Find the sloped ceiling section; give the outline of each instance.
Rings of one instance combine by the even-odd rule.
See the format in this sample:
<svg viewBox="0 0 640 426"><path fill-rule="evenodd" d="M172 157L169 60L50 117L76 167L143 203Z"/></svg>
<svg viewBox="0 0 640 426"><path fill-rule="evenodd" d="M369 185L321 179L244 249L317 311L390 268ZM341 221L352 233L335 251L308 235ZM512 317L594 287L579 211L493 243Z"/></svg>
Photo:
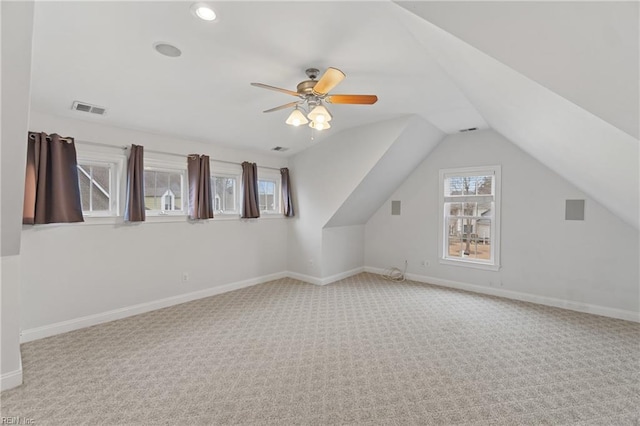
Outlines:
<svg viewBox="0 0 640 426"><path fill-rule="evenodd" d="M420 117L414 116L410 120L407 125L380 159L373 167L334 214L323 228L328 228L342 226L365 224L369 219L418 165L422 162L444 137L444 133Z"/></svg>
<svg viewBox="0 0 640 426"><path fill-rule="evenodd" d="M576 186L635 228L639 229L639 140L523 75L447 32L404 9L403 18L407 27L425 48L426 52L440 64L490 125L525 151Z"/></svg>
<svg viewBox="0 0 640 426"><path fill-rule="evenodd" d="M406 2L400 1L399 5L455 36L638 139L640 115L639 92L640 78L639 1L580 1L576 2L538 1L497 2L493 1L450 1Z"/></svg>

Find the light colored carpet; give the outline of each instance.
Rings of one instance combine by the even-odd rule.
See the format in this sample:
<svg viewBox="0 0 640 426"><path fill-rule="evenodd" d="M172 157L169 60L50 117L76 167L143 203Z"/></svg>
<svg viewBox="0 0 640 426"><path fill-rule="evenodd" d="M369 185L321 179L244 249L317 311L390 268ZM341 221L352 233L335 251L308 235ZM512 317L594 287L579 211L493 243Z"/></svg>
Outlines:
<svg viewBox="0 0 640 426"><path fill-rule="evenodd" d="M372 274L361 274L324 287L284 279L29 343L23 345L24 386L1 394L2 415L32 418L37 425L204 424L376 424L544 424L635 425L639 424L640 384L640 324L411 282L393 283Z"/></svg>

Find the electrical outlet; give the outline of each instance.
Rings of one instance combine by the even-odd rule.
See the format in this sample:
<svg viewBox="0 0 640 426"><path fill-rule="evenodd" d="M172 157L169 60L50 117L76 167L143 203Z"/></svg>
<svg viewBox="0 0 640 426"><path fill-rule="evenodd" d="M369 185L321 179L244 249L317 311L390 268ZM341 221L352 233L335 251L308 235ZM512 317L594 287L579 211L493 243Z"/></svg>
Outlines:
<svg viewBox="0 0 640 426"><path fill-rule="evenodd" d="M420 266L424 268L424 267L428 267L429 266L429 262L427 260L423 260L420 262Z"/></svg>
<svg viewBox="0 0 640 426"><path fill-rule="evenodd" d="M186 282L189 281L189 273L187 272L183 272L182 275L182 282Z"/></svg>

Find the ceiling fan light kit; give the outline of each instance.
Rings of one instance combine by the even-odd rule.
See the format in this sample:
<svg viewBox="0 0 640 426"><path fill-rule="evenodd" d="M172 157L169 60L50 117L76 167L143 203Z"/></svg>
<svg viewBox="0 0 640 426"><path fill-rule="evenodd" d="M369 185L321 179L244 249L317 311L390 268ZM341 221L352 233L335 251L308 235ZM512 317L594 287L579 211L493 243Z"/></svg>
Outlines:
<svg viewBox="0 0 640 426"><path fill-rule="evenodd" d="M344 73L336 68L329 67L318 81L315 81L320 71L315 68L306 69L306 73L309 79L301 82L296 86L296 92L260 83L251 83L251 85L299 97L299 101L293 102L263 111L266 113L288 108L293 106L294 110L290 114L285 123L296 127L308 123L311 128L320 131L331 127L329 122L333 117L326 107L322 104L323 100L329 103L370 105L377 102L377 95L329 95L328 93L346 77ZM309 111L306 118L302 111Z"/></svg>
<svg viewBox="0 0 640 426"><path fill-rule="evenodd" d="M311 120L319 123L331 121L332 117L328 110L324 106L320 104L320 105L315 106L307 116Z"/></svg>
<svg viewBox="0 0 640 426"><path fill-rule="evenodd" d="M285 123L296 127L305 124L307 124L309 121L305 116L301 110L296 106L296 107L291 113L287 119Z"/></svg>
<svg viewBox="0 0 640 426"><path fill-rule="evenodd" d="M313 128L312 129L320 131L325 130L330 128L331 126L329 122L316 122L312 121L309 123L309 127Z"/></svg>

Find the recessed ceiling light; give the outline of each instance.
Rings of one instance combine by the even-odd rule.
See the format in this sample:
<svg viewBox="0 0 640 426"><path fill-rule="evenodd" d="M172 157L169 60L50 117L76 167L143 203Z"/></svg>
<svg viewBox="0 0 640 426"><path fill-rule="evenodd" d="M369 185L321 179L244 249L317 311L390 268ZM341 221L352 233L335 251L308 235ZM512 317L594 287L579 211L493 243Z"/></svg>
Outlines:
<svg viewBox="0 0 640 426"><path fill-rule="evenodd" d="M181 56L181 50L174 46L165 42L158 42L153 45L155 50L159 53L165 56L172 57L177 57Z"/></svg>
<svg viewBox="0 0 640 426"><path fill-rule="evenodd" d="M215 12L212 7L204 3L196 3L191 6L191 10L194 15L203 20L207 21L211 21L215 20L217 16Z"/></svg>

